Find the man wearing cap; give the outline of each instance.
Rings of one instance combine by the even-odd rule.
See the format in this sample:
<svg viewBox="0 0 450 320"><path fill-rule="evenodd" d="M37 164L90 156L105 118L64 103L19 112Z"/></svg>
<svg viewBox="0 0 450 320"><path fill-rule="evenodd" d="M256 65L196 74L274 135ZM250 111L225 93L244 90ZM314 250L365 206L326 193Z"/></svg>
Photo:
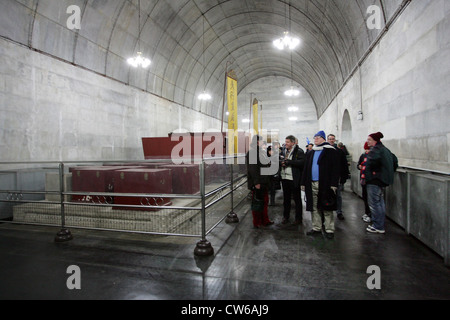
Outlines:
<svg viewBox="0 0 450 320"><path fill-rule="evenodd" d="M339 173L338 166L339 162L337 150L326 141L326 136L324 131L319 131L314 137L314 148L308 153L301 181L301 188L305 191L306 199L306 209L311 212L313 229L306 234L309 235L322 235L322 225L324 225L327 238L332 239L334 236L334 218L333 211L337 209L336 193L339 182ZM324 220L322 221L321 212L323 212Z"/></svg>
<svg viewBox="0 0 450 320"><path fill-rule="evenodd" d="M365 172L365 177L367 192L368 202L371 213L372 224L367 227L367 231L372 233L385 234L385 203L383 197L383 189L393 183L394 177L394 173L398 167L398 159L389 149L385 147L381 141L384 136L380 131L376 133L370 134L367 140L368 147L371 149L367 156L367 160Z"/></svg>

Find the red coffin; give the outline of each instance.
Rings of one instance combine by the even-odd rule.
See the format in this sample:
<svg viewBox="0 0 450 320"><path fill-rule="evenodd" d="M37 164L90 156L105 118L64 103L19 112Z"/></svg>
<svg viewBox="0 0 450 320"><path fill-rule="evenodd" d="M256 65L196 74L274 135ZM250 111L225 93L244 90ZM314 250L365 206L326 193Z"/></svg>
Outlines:
<svg viewBox="0 0 450 320"><path fill-rule="evenodd" d="M199 165L183 165L167 165L160 167L166 169L170 169L172 173L172 185L173 193L178 194L194 194L199 193L200 189L199 174Z"/></svg>
<svg viewBox="0 0 450 320"><path fill-rule="evenodd" d="M132 169L118 170L114 171L114 193L135 193L158 194L172 194L172 177L171 170L167 169L157 169L138 168ZM145 205L170 206L172 203L170 198L150 197L146 198L140 197L116 196L114 200L114 204L129 205ZM115 209L142 210L156 210L149 208L123 207L112 207Z"/></svg>
<svg viewBox="0 0 450 320"><path fill-rule="evenodd" d="M114 178L113 174L114 170L120 169L120 167L110 166L82 166L78 167L73 167L68 170L72 172L72 192L94 192L101 193L114 191ZM80 201L87 202L108 203L112 203L112 198L108 197L81 195L73 195L71 200L76 202Z"/></svg>

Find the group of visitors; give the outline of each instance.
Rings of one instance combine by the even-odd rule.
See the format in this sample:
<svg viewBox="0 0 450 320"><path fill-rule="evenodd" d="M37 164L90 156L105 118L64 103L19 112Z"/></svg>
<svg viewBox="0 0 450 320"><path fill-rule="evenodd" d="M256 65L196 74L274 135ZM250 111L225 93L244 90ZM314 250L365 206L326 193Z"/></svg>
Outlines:
<svg viewBox="0 0 450 320"><path fill-rule="evenodd" d="M283 189L283 216L281 224L290 224L291 200L295 202L295 215L294 224L302 224L303 215L302 190L305 195L307 211L311 212L312 229L306 233L311 236L320 235L324 232L326 237L330 239L334 238L335 229L333 212L336 211L338 219L345 220L342 209L342 194L344 186L350 175L349 168L349 154L345 147L342 143L336 144L336 136L332 134L326 136L325 131L319 131L314 137L314 144L306 145L306 153L299 147L297 138L289 134L282 147L277 141L266 149L262 136L254 135L247 155L248 181L248 187L252 192L252 204L253 226L257 228L273 224L268 215L268 206L275 204L275 191ZM385 233L385 206L383 196L383 188L393 183L394 173L398 166L398 159L382 143L383 134L379 132L368 136L365 146L365 152L361 156L357 165L360 172L360 181L363 191L363 198L365 205L365 212L362 217L364 221L371 224L365 229L369 232L381 234ZM278 162L278 173L269 175L264 174L262 168L271 166L274 162ZM258 156L252 161L251 153Z"/></svg>

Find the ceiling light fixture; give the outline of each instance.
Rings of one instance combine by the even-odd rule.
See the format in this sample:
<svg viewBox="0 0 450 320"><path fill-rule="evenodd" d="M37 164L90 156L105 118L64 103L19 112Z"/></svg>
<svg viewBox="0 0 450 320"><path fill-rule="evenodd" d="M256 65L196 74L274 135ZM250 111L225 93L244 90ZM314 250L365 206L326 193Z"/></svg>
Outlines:
<svg viewBox="0 0 450 320"><path fill-rule="evenodd" d="M297 89L293 87L295 86L291 86L291 88L289 90L285 91L285 95L289 97L295 97L300 95L300 91Z"/></svg>
<svg viewBox="0 0 450 320"><path fill-rule="evenodd" d="M198 99L201 100L210 100L212 98L211 95L204 91L203 93L199 94Z"/></svg>
<svg viewBox="0 0 450 320"><path fill-rule="evenodd" d="M300 44L300 40L297 38L289 36L289 32L285 31L284 33L284 37L277 39L273 41L273 45L278 49L280 50L284 50L286 48L290 48L288 49L293 50Z"/></svg>
<svg viewBox="0 0 450 320"><path fill-rule="evenodd" d="M273 45L278 49L280 50L284 50L286 48L293 50L298 47L300 43L300 39L296 37L294 37L290 35L291 29L291 7L290 3L288 4L289 8L289 25L288 27L287 18L288 14L287 13L285 17L286 21L286 27L289 31L284 31L284 36L280 38L273 41Z"/></svg>
<svg viewBox="0 0 450 320"><path fill-rule="evenodd" d="M294 106L290 107L288 109L289 112L295 112L299 110L299 108Z"/></svg>
<svg viewBox="0 0 450 320"><path fill-rule="evenodd" d="M141 18L140 5L140 0L139 0L138 5L139 6L138 10L139 14L138 25L138 49L137 56L127 59L128 64L136 68L141 67L145 69L149 66L150 66L151 62L148 58L143 57L142 54L140 44L140 39L141 29L140 22Z"/></svg>
<svg viewBox="0 0 450 320"><path fill-rule="evenodd" d="M136 68L140 66L145 69L151 64L151 61L148 59L142 56L142 52L138 51L140 52L137 52L137 56L127 59L128 64Z"/></svg>
<svg viewBox="0 0 450 320"><path fill-rule="evenodd" d="M204 42L205 34L205 19L204 14L202 14L203 32L202 38L203 48L202 56L203 60L203 86L204 90L203 91L198 97L199 100L206 101L211 100L212 98L210 94L206 92L206 86L205 73L206 69L205 64L205 40Z"/></svg>

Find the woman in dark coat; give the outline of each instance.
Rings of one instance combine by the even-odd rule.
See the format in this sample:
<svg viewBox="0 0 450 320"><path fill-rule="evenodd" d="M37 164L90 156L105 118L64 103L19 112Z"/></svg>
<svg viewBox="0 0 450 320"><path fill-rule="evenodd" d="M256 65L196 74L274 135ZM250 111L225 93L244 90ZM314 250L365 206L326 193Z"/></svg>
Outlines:
<svg viewBox="0 0 450 320"><path fill-rule="evenodd" d="M328 143L324 132L320 130L314 138L315 144L313 149L308 153L304 169L302 176L301 185L305 192L306 198L306 210L311 212L313 225L313 229L306 234L311 235L321 234L322 224L324 224L327 237L332 239L334 235L334 218L333 211L337 209L336 192L339 182L339 172L338 167L339 161L336 149ZM324 220L322 223L321 211L323 211L324 216Z"/></svg>
<svg viewBox="0 0 450 320"><path fill-rule="evenodd" d="M271 176L270 197L269 206L275 206L275 198L276 192L277 190L281 190L280 166L279 166L276 174ZM267 155L270 159L270 157L276 157L278 160L281 153L281 148L279 142L275 142L271 144L273 145L267 148Z"/></svg>
<svg viewBox="0 0 450 320"><path fill-rule="evenodd" d="M272 224L268 216L268 207L269 197L268 193L270 188L270 176L261 174L261 169L268 166L269 159L260 146L263 142L262 137L257 135L253 137L253 139L246 157L248 185L248 189L252 191L252 202L256 197L256 199L265 201L261 211L256 211L252 210L253 220L253 224L255 228Z"/></svg>

